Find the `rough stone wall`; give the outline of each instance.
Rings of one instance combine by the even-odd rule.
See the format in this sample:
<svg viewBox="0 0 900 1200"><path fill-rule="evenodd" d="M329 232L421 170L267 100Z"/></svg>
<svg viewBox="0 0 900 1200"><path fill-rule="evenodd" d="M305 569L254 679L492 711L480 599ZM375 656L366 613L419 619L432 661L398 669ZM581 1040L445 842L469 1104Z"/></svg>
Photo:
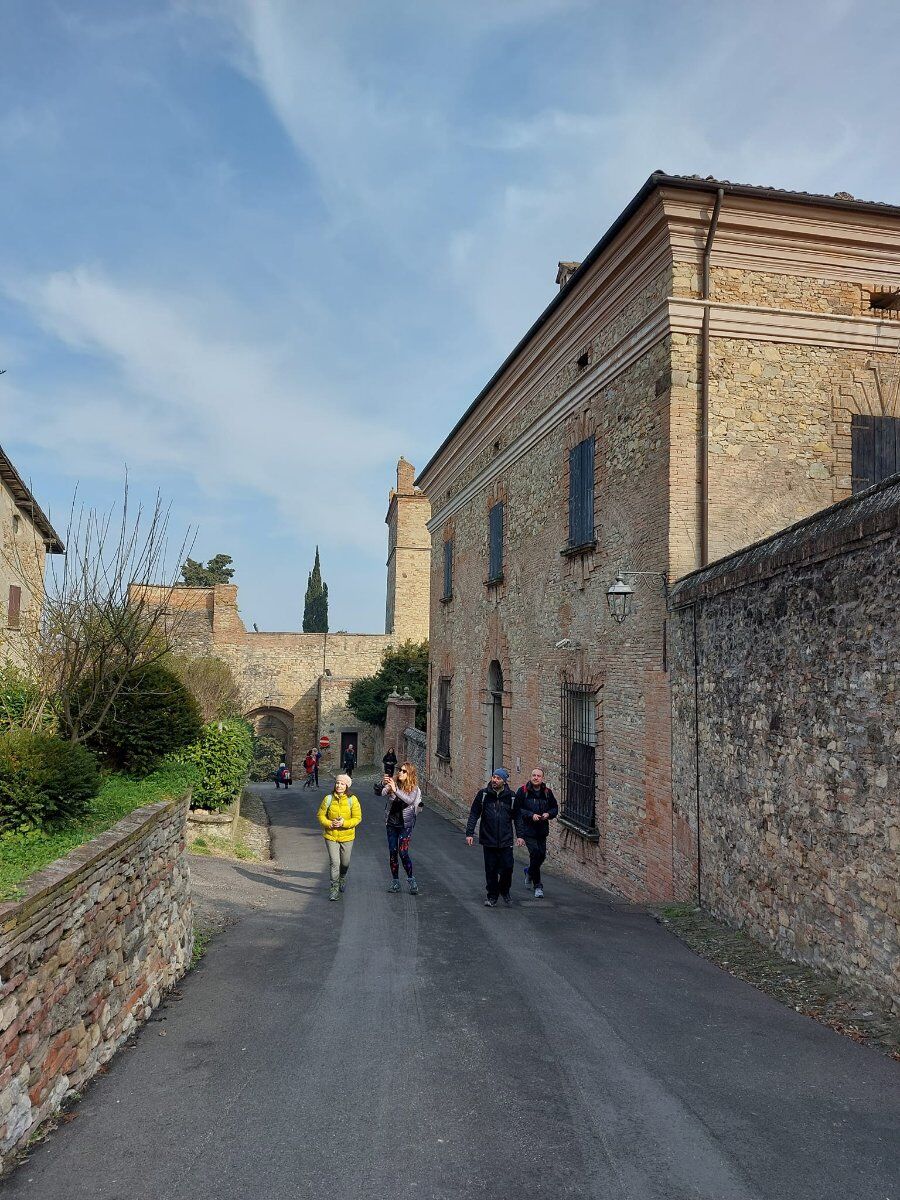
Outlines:
<svg viewBox="0 0 900 1200"><path fill-rule="evenodd" d="M422 731L415 728L407 728L404 732L404 760L413 764L416 768L419 780L424 782L425 776L426 750L426 734Z"/></svg>
<svg viewBox="0 0 900 1200"><path fill-rule="evenodd" d="M185 852L186 799L139 808L107 832L28 880L25 899L0 906L0 1169L6 1157L26 1144L31 1133L58 1109L63 1099L83 1086L148 1015L190 964L193 936L188 867Z"/></svg>
<svg viewBox="0 0 900 1200"><path fill-rule="evenodd" d="M348 707L348 694L354 680L329 677L322 677L319 681L318 712L317 728L320 733L329 736L331 746L323 752L322 768L335 773L341 769L340 762L341 737L343 733L352 733L359 765L367 765L379 760L380 732L376 727L360 721ZM308 747L304 745L300 749L299 762ZM310 740L309 746L314 745L314 740Z"/></svg>
<svg viewBox="0 0 900 1200"><path fill-rule="evenodd" d="M681 890L714 912L797 959L832 968L883 997L900 1002L898 858L900 851L900 694L900 646L896 633L900 598L900 476L681 581L673 593L670 650L672 684L676 874Z"/></svg>

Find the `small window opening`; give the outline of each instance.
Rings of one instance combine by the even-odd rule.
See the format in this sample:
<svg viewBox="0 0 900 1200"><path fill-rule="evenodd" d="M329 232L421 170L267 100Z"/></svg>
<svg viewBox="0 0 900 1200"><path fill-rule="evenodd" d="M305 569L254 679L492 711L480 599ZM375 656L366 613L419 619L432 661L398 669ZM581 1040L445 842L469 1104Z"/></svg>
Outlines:
<svg viewBox="0 0 900 1200"><path fill-rule="evenodd" d="M576 361L576 365L579 370L584 370L590 365L590 351L585 349L578 357Z"/></svg>
<svg viewBox="0 0 900 1200"><path fill-rule="evenodd" d="M17 514L13 514L12 521L12 529L14 536L17 536L19 531L20 525L20 516Z"/></svg>
<svg viewBox="0 0 900 1200"><path fill-rule="evenodd" d="M869 293L869 305L871 310L886 312L900 312L900 288L875 289Z"/></svg>

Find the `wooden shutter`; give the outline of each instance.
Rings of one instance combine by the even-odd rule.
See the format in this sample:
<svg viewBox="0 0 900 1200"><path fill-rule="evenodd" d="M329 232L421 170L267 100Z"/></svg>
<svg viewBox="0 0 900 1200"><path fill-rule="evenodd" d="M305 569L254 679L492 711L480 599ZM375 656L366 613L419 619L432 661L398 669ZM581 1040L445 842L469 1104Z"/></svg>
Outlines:
<svg viewBox="0 0 900 1200"><path fill-rule="evenodd" d="M854 494L867 488L900 471L900 419L892 417L878 417L862 414L853 414L851 423L852 487Z"/></svg>
<svg viewBox="0 0 900 1200"><path fill-rule="evenodd" d="M594 540L594 437L591 436L572 448L569 455L569 545L573 547L587 544Z"/></svg>
<svg viewBox="0 0 900 1200"><path fill-rule="evenodd" d="M491 507L489 517L489 567L488 580L492 581L500 579L503 573L503 502L498 502Z"/></svg>
<svg viewBox="0 0 900 1200"><path fill-rule="evenodd" d="M444 559L443 566L444 570L443 589L443 599L450 599L452 596L452 574L453 552L453 541L451 539L444 542Z"/></svg>
<svg viewBox="0 0 900 1200"><path fill-rule="evenodd" d="M10 585L8 596L8 627L12 629L20 629L21 598L21 588L16 585Z"/></svg>
<svg viewBox="0 0 900 1200"><path fill-rule="evenodd" d="M438 705L438 733L437 754L441 757L450 758L450 689L451 681L449 677L440 677L439 682Z"/></svg>

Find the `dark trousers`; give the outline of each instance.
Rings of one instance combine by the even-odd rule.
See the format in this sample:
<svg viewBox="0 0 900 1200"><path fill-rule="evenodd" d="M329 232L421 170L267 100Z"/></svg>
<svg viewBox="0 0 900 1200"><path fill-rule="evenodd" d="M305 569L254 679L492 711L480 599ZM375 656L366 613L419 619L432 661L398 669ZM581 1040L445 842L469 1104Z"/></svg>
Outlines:
<svg viewBox="0 0 900 1200"><path fill-rule="evenodd" d="M542 887L540 868L546 858L546 838L535 838L526 836L524 840L529 853L529 878L535 887Z"/></svg>
<svg viewBox="0 0 900 1200"><path fill-rule="evenodd" d="M314 782L316 787L320 786L319 785L319 768L317 763L314 769Z"/></svg>
<svg viewBox="0 0 900 1200"><path fill-rule="evenodd" d="M410 837L403 827L398 828L388 825L386 828L389 853L389 864L392 877L397 880L399 873L399 862L402 862L407 876L411 878L413 874L413 864L409 853Z"/></svg>
<svg viewBox="0 0 900 1200"><path fill-rule="evenodd" d="M512 847L504 848L498 848L483 846L486 886L488 898L495 900L501 895L508 895L511 886L514 867L514 856Z"/></svg>

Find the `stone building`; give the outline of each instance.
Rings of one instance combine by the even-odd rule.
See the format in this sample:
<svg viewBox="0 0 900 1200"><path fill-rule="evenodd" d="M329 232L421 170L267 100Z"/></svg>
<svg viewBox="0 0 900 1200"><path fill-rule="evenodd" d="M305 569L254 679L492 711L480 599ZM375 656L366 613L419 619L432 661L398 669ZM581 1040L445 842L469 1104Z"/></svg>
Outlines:
<svg viewBox="0 0 900 1200"><path fill-rule="evenodd" d="M349 689L354 680L378 671L384 650L407 640L419 642L428 637L429 502L414 485L414 468L401 457L397 467L397 486L391 490L386 521L388 528L388 587L386 633L382 634L316 633L247 631L238 610L238 587L229 584L206 588L155 589L160 602L170 606L177 621L179 649L194 656L215 656L230 664L241 692L244 713L258 731L280 740L290 761L298 763L322 735L330 737L331 747L325 757L326 765L336 765L345 746L352 742L362 765L380 757L381 730L359 721L347 706Z"/></svg>
<svg viewBox="0 0 900 1200"><path fill-rule="evenodd" d="M44 595L44 573L46 553L63 554L63 543L8 457L0 447L0 626L2 633L2 656L20 660L23 653L23 643L30 631L37 629Z"/></svg>
<svg viewBox="0 0 900 1200"><path fill-rule="evenodd" d="M676 579L874 482L896 468L900 333L900 207L657 174L650 178L582 264L560 264L559 292L452 429L417 481L432 504L431 679L427 772L431 797L458 812L495 764L502 761L519 780L535 762L545 765L564 812L552 835L551 854L574 873L637 900L668 898L683 891L673 870L674 845L690 837L673 812L666 589ZM619 624L611 618L607 596L618 575L632 611Z"/></svg>

